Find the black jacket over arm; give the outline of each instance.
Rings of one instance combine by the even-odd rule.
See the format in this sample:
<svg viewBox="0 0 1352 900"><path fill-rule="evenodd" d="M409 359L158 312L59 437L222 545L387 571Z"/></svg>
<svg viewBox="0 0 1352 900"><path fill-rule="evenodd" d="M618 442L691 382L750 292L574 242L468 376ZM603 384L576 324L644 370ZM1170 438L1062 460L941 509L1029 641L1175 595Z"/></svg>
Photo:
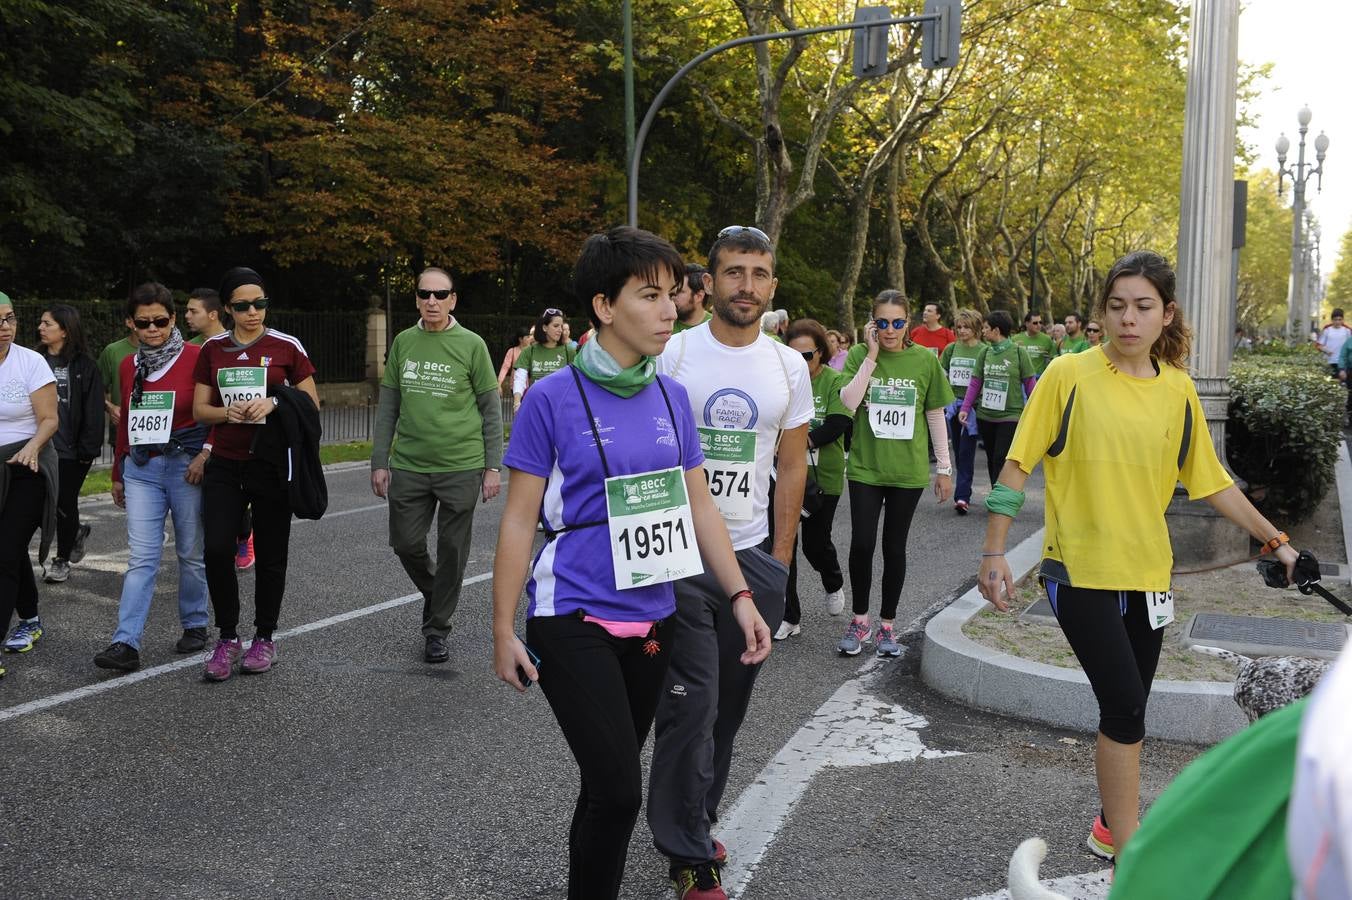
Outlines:
<svg viewBox="0 0 1352 900"><path fill-rule="evenodd" d="M319 453L322 430L319 411L307 393L287 385L280 385L269 388L269 395L277 398L277 408L270 413L254 444L254 454L276 466L280 479L287 487L293 514L301 519L320 519L327 508L327 488Z"/></svg>

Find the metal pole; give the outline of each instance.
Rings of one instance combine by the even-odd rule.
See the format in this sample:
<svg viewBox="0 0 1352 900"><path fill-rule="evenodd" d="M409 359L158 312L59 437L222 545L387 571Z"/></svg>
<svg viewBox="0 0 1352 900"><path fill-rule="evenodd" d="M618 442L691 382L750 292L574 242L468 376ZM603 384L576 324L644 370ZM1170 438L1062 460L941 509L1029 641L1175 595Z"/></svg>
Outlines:
<svg viewBox="0 0 1352 900"><path fill-rule="evenodd" d="M1293 184L1291 266L1288 295L1288 307L1287 338L1289 343L1295 343L1297 339L1297 324L1301 316L1300 294L1302 285L1302 268L1303 222L1305 203L1305 137L1308 130L1308 124L1301 124L1297 163L1293 176Z"/></svg>
<svg viewBox="0 0 1352 900"><path fill-rule="evenodd" d="M635 101L634 84L632 0L623 0L622 6L623 28L623 72L626 150L626 170L631 163L634 156L635 132Z"/></svg>
<svg viewBox="0 0 1352 900"><path fill-rule="evenodd" d="M680 81L699 64L719 53L740 46L782 39L860 28L922 23L942 20L942 14L934 13L867 22L867 27L853 22L758 35L750 35L725 42L703 52L681 67L667 82L652 101L638 130L629 162L628 170L627 223L634 228L638 226L638 184L642 150L647 136L664 102Z"/></svg>

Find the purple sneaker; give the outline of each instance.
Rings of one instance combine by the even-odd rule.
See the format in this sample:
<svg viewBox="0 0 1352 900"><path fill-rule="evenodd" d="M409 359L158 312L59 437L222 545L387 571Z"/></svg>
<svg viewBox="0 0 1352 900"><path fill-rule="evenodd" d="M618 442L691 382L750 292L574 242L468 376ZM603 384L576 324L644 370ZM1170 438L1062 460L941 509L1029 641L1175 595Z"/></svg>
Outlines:
<svg viewBox="0 0 1352 900"><path fill-rule="evenodd" d="M277 655L275 641L256 638L252 641L241 663L241 673L260 674L269 671Z"/></svg>
<svg viewBox="0 0 1352 900"><path fill-rule="evenodd" d="M223 639L217 640L211 655L205 666L203 674L206 680L215 681L223 681L228 679L232 676L235 663L239 661L242 651L242 643L239 638L229 640Z"/></svg>

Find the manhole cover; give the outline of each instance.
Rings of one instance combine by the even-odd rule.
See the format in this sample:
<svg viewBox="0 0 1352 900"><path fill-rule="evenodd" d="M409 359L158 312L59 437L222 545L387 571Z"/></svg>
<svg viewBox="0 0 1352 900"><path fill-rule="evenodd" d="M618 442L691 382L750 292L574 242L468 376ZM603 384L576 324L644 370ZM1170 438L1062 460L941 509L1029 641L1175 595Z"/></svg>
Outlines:
<svg viewBox="0 0 1352 900"><path fill-rule="evenodd" d="M1337 576L1340 574L1341 568L1337 563L1320 563L1319 567L1322 575Z"/></svg>
<svg viewBox="0 0 1352 900"><path fill-rule="evenodd" d="M1278 655L1309 656L1332 659L1336 657L1347 640L1347 626L1339 624L1307 622L1298 620L1203 613L1193 616L1185 631L1183 642L1189 645L1215 646L1249 656Z"/></svg>

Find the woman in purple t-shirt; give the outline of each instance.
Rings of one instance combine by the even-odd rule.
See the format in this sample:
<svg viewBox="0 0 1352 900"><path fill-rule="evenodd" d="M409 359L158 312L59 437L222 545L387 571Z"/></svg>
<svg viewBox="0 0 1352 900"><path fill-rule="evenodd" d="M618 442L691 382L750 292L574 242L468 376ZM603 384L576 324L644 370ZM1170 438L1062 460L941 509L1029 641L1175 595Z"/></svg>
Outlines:
<svg viewBox="0 0 1352 900"><path fill-rule="evenodd" d="M580 767L581 786L570 835L569 898L619 897L629 840L642 802L641 751L654 716L669 659L670 641L663 624L675 609L672 579L699 573L707 565L730 596L731 612L746 636L745 664L760 663L770 652L770 634L747 589L721 517L708 492L698 434L684 388L656 375L655 357L662 352L677 316L672 295L685 270L680 256L667 241L640 229L620 227L586 240L574 272L576 295L588 298L596 338L585 343L574 364L539 381L524 398L503 463L512 471L494 565L494 653L497 676L520 692L537 679ZM514 634L516 611L527 568L529 605L525 646ZM538 521L543 524L547 540L533 560L529 559Z"/></svg>

